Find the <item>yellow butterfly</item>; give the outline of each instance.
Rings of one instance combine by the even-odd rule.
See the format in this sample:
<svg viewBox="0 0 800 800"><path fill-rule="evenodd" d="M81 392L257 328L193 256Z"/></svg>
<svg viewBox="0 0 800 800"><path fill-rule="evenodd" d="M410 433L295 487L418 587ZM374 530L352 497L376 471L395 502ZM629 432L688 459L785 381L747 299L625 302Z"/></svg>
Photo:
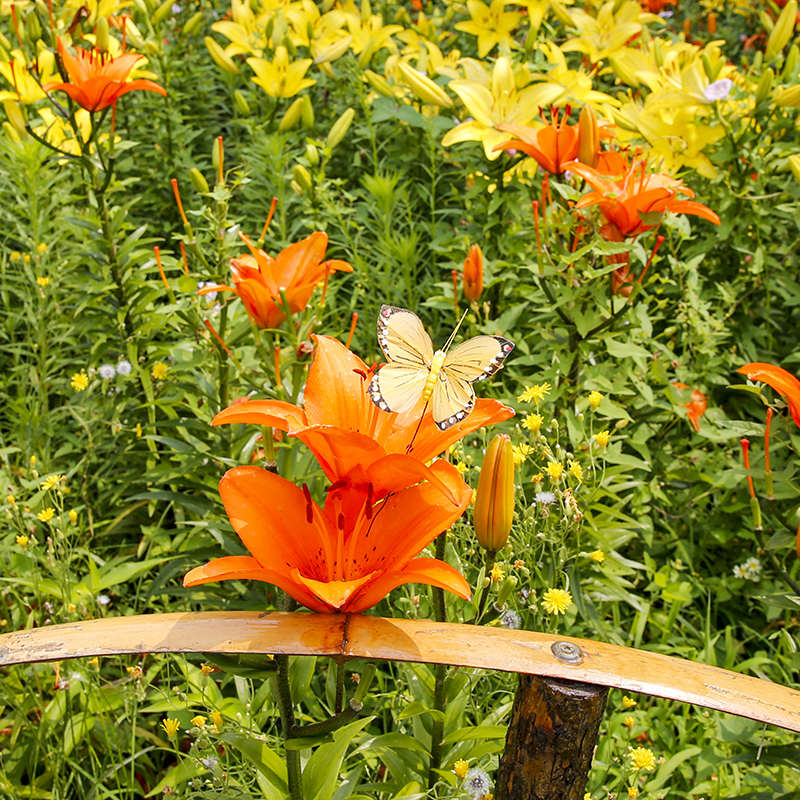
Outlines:
<svg viewBox="0 0 800 800"><path fill-rule="evenodd" d="M448 353L447 348L434 352L432 342L418 317L408 310L383 304L377 323L378 340L388 361L373 376L368 391L373 402L384 411L403 412L413 408L420 400L431 401L434 422L443 431L464 419L471 411L475 402L474 383L492 376L503 366L503 362L515 345L504 337L484 335L472 338L460 344Z"/></svg>

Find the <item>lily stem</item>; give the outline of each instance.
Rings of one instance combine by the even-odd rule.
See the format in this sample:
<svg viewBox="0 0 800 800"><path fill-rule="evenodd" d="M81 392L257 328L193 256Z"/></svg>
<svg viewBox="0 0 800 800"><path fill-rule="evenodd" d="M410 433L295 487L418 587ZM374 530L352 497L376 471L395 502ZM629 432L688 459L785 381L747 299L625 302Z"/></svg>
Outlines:
<svg viewBox="0 0 800 800"><path fill-rule="evenodd" d="M442 744L444 729L444 710L446 701L445 684L447 666L443 664L437 664L434 669L434 688L433 709L436 713L432 721L430 758L428 780L428 788L431 792L437 781L436 770L440 769L442 760ZM446 608L443 588L434 587L432 591L434 619L438 622L446 622ZM444 560L446 552L446 540L447 532L443 532L435 541L435 557L439 560Z"/></svg>
<svg viewBox="0 0 800 800"><path fill-rule="evenodd" d="M336 662L336 678L335 701L335 714L340 714L343 712L344 704L344 679L345 673L344 668L344 664Z"/></svg>
<svg viewBox="0 0 800 800"><path fill-rule="evenodd" d="M272 678L276 701L278 706L284 739L290 738L295 727L295 720L290 688L289 655L276 655L274 659L277 667L276 675ZM284 749L287 768L287 776L289 796L290 800L303 800L302 774L299 751Z"/></svg>

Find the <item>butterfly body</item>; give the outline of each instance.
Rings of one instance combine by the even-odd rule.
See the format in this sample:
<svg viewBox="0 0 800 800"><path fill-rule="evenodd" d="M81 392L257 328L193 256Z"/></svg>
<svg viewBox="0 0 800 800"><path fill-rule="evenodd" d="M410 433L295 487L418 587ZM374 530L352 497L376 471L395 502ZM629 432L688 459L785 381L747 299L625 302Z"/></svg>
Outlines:
<svg viewBox="0 0 800 800"><path fill-rule="evenodd" d="M450 351L444 350L434 351L432 342L418 317L406 309L383 305L378 320L378 340L388 361L373 377L369 387L369 394L374 403L384 411L403 412L413 408L419 401L430 402L434 421L441 430L445 430L464 419L471 412L475 402L474 383L492 376L503 366L503 361L515 346L508 340L499 336L478 336L461 343Z"/></svg>

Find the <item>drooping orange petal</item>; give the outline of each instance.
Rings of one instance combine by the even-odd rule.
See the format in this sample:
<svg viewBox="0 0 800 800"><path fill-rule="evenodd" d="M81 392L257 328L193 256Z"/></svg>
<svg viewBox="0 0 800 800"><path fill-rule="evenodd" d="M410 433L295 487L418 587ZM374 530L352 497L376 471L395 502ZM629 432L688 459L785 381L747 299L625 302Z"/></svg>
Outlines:
<svg viewBox="0 0 800 800"><path fill-rule="evenodd" d="M227 285L223 284L210 284L203 287L197 291L197 295L204 295L212 292L225 291L230 291L236 293L236 289Z"/></svg>
<svg viewBox="0 0 800 800"><path fill-rule="evenodd" d="M212 425L217 426L225 424L242 423L273 427L289 432L293 432L307 426L307 420L304 411L297 406L283 401L267 400L249 400L244 402L237 403L219 412L212 420Z"/></svg>
<svg viewBox="0 0 800 800"><path fill-rule="evenodd" d="M366 584L373 580L374 574L367 575L354 580L321 582L305 577L295 569L294 578L319 600L318 602L324 603L327 611L343 611L350 610L347 606L348 600Z"/></svg>
<svg viewBox="0 0 800 800"><path fill-rule="evenodd" d="M792 374L780 367L762 362L753 362L745 365L737 370L739 374L744 374L749 380L764 382L785 397L788 403L791 415L795 423L800 427L800 381Z"/></svg>
<svg viewBox="0 0 800 800"><path fill-rule="evenodd" d="M320 275L319 265L324 257L328 242L328 235L323 232L315 232L301 241L293 244L282 251L275 259L273 276L278 285L283 288L313 281L311 276L316 276L316 282L323 277L324 271Z"/></svg>
<svg viewBox="0 0 800 800"><path fill-rule="evenodd" d="M698 216L707 220L715 224L720 225L721 221L718 215L706 206L700 203L689 200L680 200L672 202L668 206L668 210L673 213L680 213Z"/></svg>
<svg viewBox="0 0 800 800"><path fill-rule="evenodd" d="M433 558L418 558L413 560L403 569L376 574L373 580L351 599L342 610L354 613L365 611L376 604L398 586L408 583L418 583L430 585L452 592L468 601L471 596L470 587L461 573L449 564Z"/></svg>
<svg viewBox="0 0 800 800"><path fill-rule="evenodd" d="M266 582L279 587L304 606L316 611L328 611L328 607L317 599L316 595L308 591L302 583L298 583L290 574L261 566L255 558L244 556L229 556L214 560L205 565L193 569L184 577L183 586L189 587L226 580L256 580Z"/></svg>

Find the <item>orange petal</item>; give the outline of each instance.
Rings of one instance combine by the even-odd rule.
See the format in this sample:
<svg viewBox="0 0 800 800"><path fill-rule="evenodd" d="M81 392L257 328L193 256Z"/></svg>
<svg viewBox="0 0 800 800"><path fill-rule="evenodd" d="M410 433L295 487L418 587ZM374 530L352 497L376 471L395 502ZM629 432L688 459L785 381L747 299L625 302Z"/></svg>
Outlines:
<svg viewBox="0 0 800 800"><path fill-rule="evenodd" d="M376 461L367 470L368 480L372 483L375 496L379 499L423 481L427 481L439 490L453 505L457 505L459 501L449 486L440 478L436 472L417 459L405 454L390 454Z"/></svg>
<svg viewBox="0 0 800 800"><path fill-rule="evenodd" d="M240 403L236 403L221 411L213 418L212 425L217 426L225 424L242 423L273 427L290 432L303 428L307 425L304 411L297 406L282 401L266 400L250 400Z"/></svg>
<svg viewBox="0 0 800 800"><path fill-rule="evenodd" d="M786 370L777 366L761 362L753 362L745 365L737 370L741 374L746 375L749 380L763 382L767 384L786 398L789 406L790 412L795 423L800 427L800 380Z"/></svg>
<svg viewBox="0 0 800 800"><path fill-rule="evenodd" d="M668 210L673 213L680 213L698 216L707 220L715 224L720 225L721 221L718 215L706 206L697 202L689 200L674 201L668 205Z"/></svg>
<svg viewBox="0 0 800 800"><path fill-rule="evenodd" d="M183 586L190 587L212 582L235 579L242 580L256 580L266 582L279 587L304 606L316 611L328 611L327 606L322 603L300 583L295 582L289 574L262 567L256 559L245 556L230 556L211 561L207 564L192 570L184 577Z"/></svg>
<svg viewBox="0 0 800 800"><path fill-rule="evenodd" d="M354 613L361 612L375 605L396 587L408 583L418 583L430 585L452 592L466 600L470 599L471 591L463 575L450 565L436 559L428 558L416 558L401 570L377 573L376 577L342 609Z"/></svg>
<svg viewBox="0 0 800 800"><path fill-rule="evenodd" d="M291 245L282 251L275 259L274 277L279 286L288 287L312 281L310 275L319 272L319 266L325 254L328 242L328 235L323 232L315 232L301 241ZM324 271L319 274L318 281L324 275Z"/></svg>
<svg viewBox="0 0 800 800"><path fill-rule="evenodd" d="M327 477L334 482L345 477L357 467L367 468L386 455L385 451L375 440L364 434L331 426L313 426L300 431L295 435L311 449Z"/></svg>
<svg viewBox="0 0 800 800"><path fill-rule="evenodd" d="M363 586L374 578L372 574L350 581L337 581L321 582L305 577L295 570L293 577L320 601L325 604L327 610L331 611L348 610L347 601Z"/></svg>

